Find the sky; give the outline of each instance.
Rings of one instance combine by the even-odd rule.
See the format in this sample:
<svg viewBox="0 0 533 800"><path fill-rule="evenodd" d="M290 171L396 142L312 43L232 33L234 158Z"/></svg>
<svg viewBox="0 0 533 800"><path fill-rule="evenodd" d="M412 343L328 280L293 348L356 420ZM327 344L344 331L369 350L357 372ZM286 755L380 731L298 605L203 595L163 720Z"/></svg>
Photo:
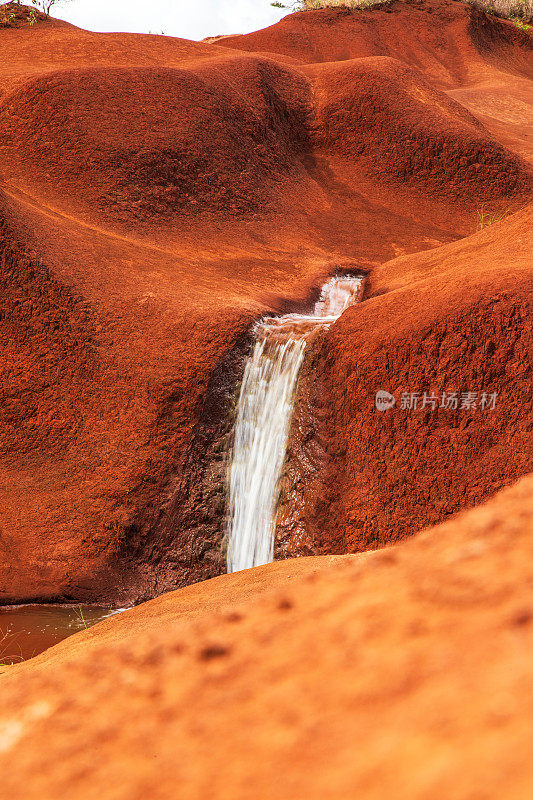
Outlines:
<svg viewBox="0 0 533 800"><path fill-rule="evenodd" d="M72 0L54 5L51 15L91 31L122 31L144 33L162 33L166 35L198 40L210 36L245 33L260 29L279 21L288 11L271 7L271 0L148 0Z"/></svg>

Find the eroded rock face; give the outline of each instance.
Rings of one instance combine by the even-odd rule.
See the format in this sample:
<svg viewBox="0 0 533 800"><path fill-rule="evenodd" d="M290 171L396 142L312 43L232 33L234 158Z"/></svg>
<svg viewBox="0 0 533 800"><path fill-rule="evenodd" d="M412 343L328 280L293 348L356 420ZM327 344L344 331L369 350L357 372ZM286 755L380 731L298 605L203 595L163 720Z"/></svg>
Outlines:
<svg viewBox="0 0 533 800"><path fill-rule="evenodd" d="M482 502L497 489L533 469L532 412L529 384L533 363L533 277L531 271L531 210L525 210L460 242L416 256L402 258L377 268L368 278L365 302L349 311L328 331L313 354L302 377L300 403L296 414L288 467L288 482L280 519L280 554L340 553L375 548L404 537L455 512ZM376 393L384 389L396 398L395 406L383 412L376 407Z"/></svg>
<svg viewBox="0 0 533 800"><path fill-rule="evenodd" d="M529 476L485 505L398 545L376 553L281 562L219 578L165 595L66 640L30 662L10 669L0 679L3 789L11 797L21 785L28 800L110 798L143 795L172 800L179 785L180 796L224 798L350 797L448 800L452 797L524 798L533 788L530 748L533 727L531 647L533 643L533 478Z"/></svg>
<svg viewBox="0 0 533 800"><path fill-rule="evenodd" d="M85 599L136 600L222 571L224 445L249 328L254 318L307 299L338 267L385 276L374 292L387 292L416 264L391 258L432 248L473 232L480 210L511 212L529 198L531 179L524 125L516 120L516 108L527 109L525 63L530 42L504 22L486 23L457 3L394 4L391 12L315 12L294 15L255 38L223 39L224 45L128 34L93 34L50 19L13 29L0 29L0 161L2 420L0 448L0 600ZM378 350L377 325L401 312L391 292L368 301L362 316L349 315L333 329L316 366L328 405L312 401L326 433L315 466L327 484L342 462L348 484L321 506L316 481L308 489L313 547L350 549L376 540L367 532L376 507L390 508L390 485L381 482L377 502L353 516L354 496L362 488L358 452L345 445L344 408L334 393L344 380L349 405L362 394L355 378L366 337ZM459 298L447 298L445 273L425 294L414 287L403 298L413 307L427 304L427 319L411 315L399 327L412 355L424 349L424 324L446 337L448 316L457 359L462 347L460 328L474 309L475 335L494 342L498 386L506 358L520 358L517 320L526 310L526 283L512 274L506 287L487 273L485 284ZM510 457L506 442L518 443L523 417L507 403L508 420L487 431L455 437L455 452L474 464L477 450L493 455L479 463L495 469L492 490L527 468L526 456ZM443 483L436 491L405 491L391 538L441 518ZM483 499L490 490L486 475L475 484L457 468L453 484L455 510ZM431 425L409 431L397 475L417 472L417 436L438 437ZM394 375L367 349L376 376L405 380L406 347L390 340ZM347 531L335 545L323 522L332 502ZM465 351L472 377L492 358L468 347ZM471 270L490 241L472 238ZM413 357L421 378L432 377L430 361ZM384 510L378 540L385 542L390 519ZM501 319L506 331L494 337L493 323ZM463 273L454 274L449 284L465 285ZM377 332L365 337L359 319ZM430 450L422 473L429 481ZM360 413L351 404L347 423Z"/></svg>

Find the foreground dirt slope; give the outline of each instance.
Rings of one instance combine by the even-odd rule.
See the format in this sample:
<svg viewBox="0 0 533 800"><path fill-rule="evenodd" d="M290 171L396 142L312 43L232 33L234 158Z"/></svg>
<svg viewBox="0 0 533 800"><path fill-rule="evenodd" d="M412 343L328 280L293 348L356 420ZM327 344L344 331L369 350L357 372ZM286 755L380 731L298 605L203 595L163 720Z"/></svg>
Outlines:
<svg viewBox="0 0 533 800"><path fill-rule="evenodd" d="M390 27L390 52L354 49L352 60L338 64L302 64L300 59L162 37L88 33L52 20L0 30L0 214L2 395L0 441L0 600L107 598L120 601L145 598L223 571L224 452L251 321L266 311L285 309L305 301L336 268L369 270L400 255L428 249L473 232L480 207L505 210L522 206L531 194L531 171L525 160L490 133L465 108L444 94L429 61L402 61L393 46L400 28ZM476 57L479 70L491 71L494 58L518 72L528 47L500 25L492 47ZM345 37L345 15L328 17L324 42ZM460 57L469 60L473 49L463 41ZM406 37L413 9L406 5Z"/></svg>
<svg viewBox="0 0 533 800"><path fill-rule="evenodd" d="M528 208L470 237L423 254L400 258L376 268L368 279L366 302L346 312L326 335L322 346L307 365L300 414L294 425L293 458L304 506L298 528L309 536L301 552L348 552L386 544L469 506L474 506L533 467L533 423L530 388L533 365L533 273L531 269L533 207ZM396 405L385 412L375 407L377 391L385 390L396 397ZM455 391L457 402L445 407ZM311 420L306 408L316 409ZM466 403L469 391L473 405Z"/></svg>
<svg viewBox="0 0 533 800"><path fill-rule="evenodd" d="M533 792L530 752L533 712L531 700L533 615L533 479L531 475L479 508L392 549L330 563L309 576L307 559L289 565L301 577L252 601L249 590L255 579L255 571L218 578L213 586L227 585L230 602L214 615L210 600L212 582L203 584L207 608L203 616L193 598L190 619L171 620L168 612L175 601L178 616L184 609L178 592L101 626L116 639L80 633L35 661L17 667L0 678L3 786L6 796L15 796L21 785L28 800L74 796L82 800L148 796L164 800L179 796L185 798L379 798L459 800L476 797L522 800ZM167 608L164 630L151 613L158 604ZM151 624L143 631L138 623L145 612ZM259 570L261 576L280 568L274 565Z"/></svg>
<svg viewBox="0 0 533 800"><path fill-rule="evenodd" d="M98 647L119 641L129 640L133 643L138 637L151 634L155 626L161 630L181 619L189 621L206 618L209 613L217 615L225 609L232 609L237 604L254 604L264 594L268 594L277 588L287 589L294 582L298 583L304 576L309 576L352 561L366 558L370 553L358 555L327 556L285 560L233 574L231 578L223 575L172 591L120 613L85 631L82 637L65 640L32 660L32 666L49 662L55 663L62 653L69 660L75 655L82 655L89 645Z"/></svg>

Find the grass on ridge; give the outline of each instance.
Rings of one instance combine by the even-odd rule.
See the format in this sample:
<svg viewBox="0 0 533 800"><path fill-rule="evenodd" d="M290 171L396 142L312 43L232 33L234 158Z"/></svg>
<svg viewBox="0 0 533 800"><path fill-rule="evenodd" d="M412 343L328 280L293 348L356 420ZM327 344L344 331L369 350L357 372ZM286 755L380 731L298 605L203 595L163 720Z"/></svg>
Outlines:
<svg viewBox="0 0 533 800"><path fill-rule="evenodd" d="M489 226L501 221L507 217L511 212L510 208L497 212L488 212L483 205L478 209L477 214L478 222L476 231L480 231Z"/></svg>
<svg viewBox="0 0 533 800"><path fill-rule="evenodd" d="M533 22L533 0L466 0L472 6L494 16L512 21L518 27L524 30L528 30L531 26L527 23Z"/></svg>

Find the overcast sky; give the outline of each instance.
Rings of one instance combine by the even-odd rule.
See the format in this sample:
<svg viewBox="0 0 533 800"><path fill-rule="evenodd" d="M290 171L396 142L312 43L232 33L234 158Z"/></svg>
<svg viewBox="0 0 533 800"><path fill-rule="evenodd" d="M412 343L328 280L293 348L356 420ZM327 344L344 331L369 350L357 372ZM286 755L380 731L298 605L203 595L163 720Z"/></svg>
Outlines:
<svg viewBox="0 0 533 800"><path fill-rule="evenodd" d="M98 31L122 31L146 33L159 33L163 31L166 35L198 40L208 36L251 32L275 23L288 12L271 7L270 0L147 0L81 0L71 0L59 4L53 8L52 15L89 30Z"/></svg>

